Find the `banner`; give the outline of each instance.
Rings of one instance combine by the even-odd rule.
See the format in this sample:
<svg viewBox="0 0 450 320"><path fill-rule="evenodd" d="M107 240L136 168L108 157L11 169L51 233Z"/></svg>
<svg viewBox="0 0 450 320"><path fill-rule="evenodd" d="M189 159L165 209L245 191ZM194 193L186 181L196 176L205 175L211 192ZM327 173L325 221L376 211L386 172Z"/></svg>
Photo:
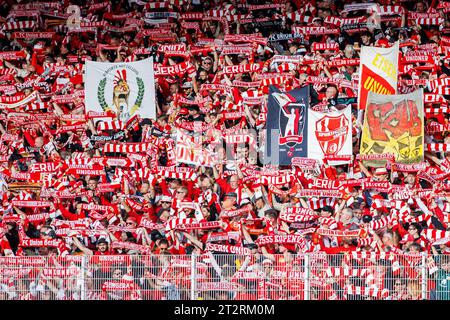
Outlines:
<svg viewBox="0 0 450 320"><path fill-rule="evenodd" d="M359 99L358 108L364 110L366 106L368 93L370 91L375 93L388 95L397 93L398 64L399 48L399 42L396 42L392 47L386 48L366 46L361 46L359 86L358 95Z"/></svg>
<svg viewBox="0 0 450 320"><path fill-rule="evenodd" d="M181 129L177 131L176 152L176 161L178 164L182 163L201 166L205 166L212 167L218 161L218 157L212 148L203 147L203 136L191 136L183 133ZM194 122L194 124L202 124L199 122Z"/></svg>
<svg viewBox="0 0 450 320"><path fill-rule="evenodd" d="M134 115L137 114L142 118L148 118L155 119L156 112L155 99L155 89L153 65L153 59L149 58L140 61L130 62L110 63L90 61L86 60L86 68L85 87L86 95L85 99L86 111L102 112L103 111L111 111L115 113L120 121L125 122Z"/></svg>
<svg viewBox="0 0 450 320"><path fill-rule="evenodd" d="M361 141L360 151L361 155L372 154L394 154L396 162L403 164L419 163L423 161L424 153L424 125L423 121L424 117L423 104L423 89L419 89L411 93L402 95L382 95L370 92L368 96ZM386 161L368 160L364 162L374 166L384 166Z"/></svg>
<svg viewBox="0 0 450 320"><path fill-rule="evenodd" d="M309 86L299 88L283 93L273 86L270 85L268 101L268 110L266 130L266 157L265 161L267 164L270 158L270 164L281 165L291 165L292 158L297 157L308 157L308 150L307 146L308 138L308 124L307 122L309 102ZM276 145L279 148L277 155L273 149ZM275 131L272 137L272 131Z"/></svg>
<svg viewBox="0 0 450 320"><path fill-rule="evenodd" d="M343 110L326 113L317 112L310 109L308 111L308 132L310 133L308 136L308 158L322 161L326 157L352 154L352 123L351 106L349 105ZM348 161L335 161L335 165L348 163Z"/></svg>

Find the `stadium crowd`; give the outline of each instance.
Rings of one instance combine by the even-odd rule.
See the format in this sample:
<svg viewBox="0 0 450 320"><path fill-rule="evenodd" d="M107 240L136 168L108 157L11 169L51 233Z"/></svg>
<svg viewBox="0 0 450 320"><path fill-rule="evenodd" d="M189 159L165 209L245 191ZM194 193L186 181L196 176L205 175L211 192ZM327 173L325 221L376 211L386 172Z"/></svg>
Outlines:
<svg viewBox="0 0 450 320"><path fill-rule="evenodd" d="M449 299L450 289L448 216L450 212L447 177L450 172L446 150L426 150L423 164L418 171L394 170L394 166L371 168L358 159L362 124L357 112L360 46L388 47L400 40L399 93L407 93L422 87L430 99L425 101L425 124L448 124L448 95L431 92L427 82L450 76L447 52L450 45L450 2L377 0L376 5L355 4L350 1L205 1L184 0L149 2L139 0L34 2L5 0L0 5L0 139L1 255L11 257L47 256L56 266L63 257L83 256L119 267L93 267L89 278L104 279L91 294L97 299L179 299L189 295L189 276L181 271L192 254L198 255L204 279L252 283L252 290L223 288L204 299L303 299L303 280L287 280L286 271L305 273L303 253L316 253L313 284L320 288L317 299L343 299L357 294L366 298L420 299L422 252L434 257L436 281L430 281L427 298ZM263 165L268 86L289 90L306 85L310 87L310 107L325 111L343 104L353 104L353 158L345 165L332 165L324 161L312 169ZM84 61L123 62L140 60L149 57L155 59L156 119L133 118L123 127L115 128L84 110ZM73 286L44 276L42 272L19 277L2 276L2 297L13 299L80 299L80 293L66 289ZM179 161L176 143L183 138L194 150L207 149L197 164ZM334 189L342 191L342 197L301 197L300 189ZM445 131L425 134L425 143L448 143L450 138ZM390 183L390 190L363 188L361 183L344 183L359 180ZM110 142L131 146L146 145L147 149L105 149ZM231 139L246 131L256 132L257 140ZM337 270L354 270L353 278L339 278ZM3 259L2 268L18 267L18 261ZM66 11L72 3L78 6L81 19L77 27L77 9ZM401 187L409 192L405 198L394 191ZM278 177L289 176L285 183L271 183ZM371 288L370 293L355 293L356 288ZM288 213L305 213L294 221ZM219 256L225 253L233 255L227 262ZM31 99L13 108L4 106ZM128 290L117 288L117 283L129 285ZM171 266L173 255L181 267ZM324 254L340 255L336 261ZM246 271L253 280L242 280ZM317 187L319 181L328 187Z"/></svg>

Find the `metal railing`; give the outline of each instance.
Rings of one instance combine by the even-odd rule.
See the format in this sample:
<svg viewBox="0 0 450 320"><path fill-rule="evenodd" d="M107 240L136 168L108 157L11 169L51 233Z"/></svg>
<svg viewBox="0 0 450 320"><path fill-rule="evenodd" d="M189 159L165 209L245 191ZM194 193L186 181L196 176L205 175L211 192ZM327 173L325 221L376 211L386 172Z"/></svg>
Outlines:
<svg viewBox="0 0 450 320"><path fill-rule="evenodd" d="M46 256L12 257L0 257L0 300L224 300L422 300L450 300L450 256L445 255L435 256L420 254L399 255L386 253L378 254L361 252L333 255L318 253L296 255L273 255L268 259L261 255L214 254L210 253L199 256L163 255L141 256L137 255L81 256L50 257Z"/></svg>

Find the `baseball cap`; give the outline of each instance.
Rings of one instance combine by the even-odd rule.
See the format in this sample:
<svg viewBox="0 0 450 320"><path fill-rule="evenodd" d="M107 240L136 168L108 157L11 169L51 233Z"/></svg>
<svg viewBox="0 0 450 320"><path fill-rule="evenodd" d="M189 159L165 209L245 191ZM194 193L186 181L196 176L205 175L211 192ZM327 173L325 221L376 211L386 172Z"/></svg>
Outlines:
<svg viewBox="0 0 450 320"><path fill-rule="evenodd" d="M97 241L97 245L101 244L102 243L108 244L108 242L105 238L101 238Z"/></svg>

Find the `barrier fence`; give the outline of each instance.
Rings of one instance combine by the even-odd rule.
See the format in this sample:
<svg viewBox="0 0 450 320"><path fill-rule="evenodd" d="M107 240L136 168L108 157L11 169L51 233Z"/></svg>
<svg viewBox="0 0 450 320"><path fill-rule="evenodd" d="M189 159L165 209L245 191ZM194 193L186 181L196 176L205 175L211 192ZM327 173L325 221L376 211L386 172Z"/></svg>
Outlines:
<svg viewBox="0 0 450 320"><path fill-rule="evenodd" d="M445 255L435 256L420 254L404 254L352 252L347 254L331 255L316 253L297 255L272 255L269 259L261 255L207 254L199 256L160 255L142 256L113 255L107 256L76 256L54 257L35 256L23 257L0 257L0 300L185 300L366 300L450 300L450 256Z"/></svg>

